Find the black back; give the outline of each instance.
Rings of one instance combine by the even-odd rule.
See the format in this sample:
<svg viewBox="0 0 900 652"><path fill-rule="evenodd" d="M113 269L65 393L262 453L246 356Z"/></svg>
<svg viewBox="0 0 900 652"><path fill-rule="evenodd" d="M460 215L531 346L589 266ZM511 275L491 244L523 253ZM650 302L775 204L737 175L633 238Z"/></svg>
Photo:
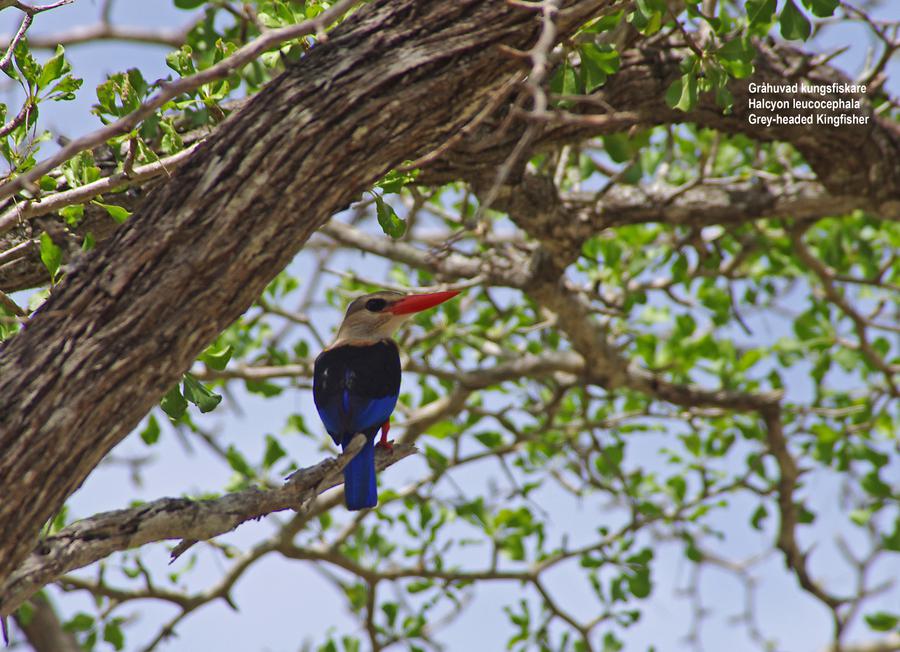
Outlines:
<svg viewBox="0 0 900 652"><path fill-rule="evenodd" d="M323 351L315 360L313 393L315 404L331 436L346 434L339 431L363 425L346 422L345 417L351 414L361 416L369 410L378 411L377 404L390 404L386 417L393 408L393 401L382 402L377 400L390 397L395 401L400 389L401 375L399 353L396 343L389 339L362 345L346 344Z"/></svg>

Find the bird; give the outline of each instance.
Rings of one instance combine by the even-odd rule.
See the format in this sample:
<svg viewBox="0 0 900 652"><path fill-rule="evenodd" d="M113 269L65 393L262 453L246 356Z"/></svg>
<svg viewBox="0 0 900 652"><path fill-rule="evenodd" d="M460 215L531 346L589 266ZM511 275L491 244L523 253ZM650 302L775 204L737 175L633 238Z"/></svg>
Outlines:
<svg viewBox="0 0 900 652"><path fill-rule="evenodd" d="M335 444L345 449L357 434L362 433L366 438L364 446L344 468L345 505L350 510L360 510L378 505L375 472L375 436L381 429L380 447L392 448L387 439L391 416L399 396L401 377L399 350L392 336L402 323L413 314L436 306L456 296L460 291L448 291L419 294L409 294L384 290L358 297L350 303L334 341L316 357L313 373L313 398L319 416Z"/></svg>

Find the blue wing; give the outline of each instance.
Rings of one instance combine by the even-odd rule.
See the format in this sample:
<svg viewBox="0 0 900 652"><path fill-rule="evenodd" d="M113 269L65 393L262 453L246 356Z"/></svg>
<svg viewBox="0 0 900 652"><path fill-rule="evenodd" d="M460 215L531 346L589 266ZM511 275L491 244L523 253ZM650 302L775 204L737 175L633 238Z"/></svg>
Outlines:
<svg viewBox="0 0 900 652"><path fill-rule="evenodd" d="M345 389L337 401L333 399L316 406L320 417L327 431L338 444L342 444L345 436L376 429L386 422L395 408L398 399L398 395L391 395L378 398L370 398L355 396Z"/></svg>

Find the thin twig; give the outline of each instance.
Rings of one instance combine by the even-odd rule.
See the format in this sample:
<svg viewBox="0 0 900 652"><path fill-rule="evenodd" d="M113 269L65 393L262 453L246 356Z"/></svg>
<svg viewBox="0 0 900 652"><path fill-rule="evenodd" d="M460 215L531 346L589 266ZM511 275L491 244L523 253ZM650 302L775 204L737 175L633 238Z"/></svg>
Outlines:
<svg viewBox="0 0 900 652"><path fill-rule="evenodd" d="M1 305L14 315L20 317L26 317L27 313L14 301L5 293L0 289L0 305Z"/></svg>
<svg viewBox="0 0 900 652"><path fill-rule="evenodd" d="M0 234L7 232L19 222L56 211L66 206L85 202L105 192L137 184L164 174L168 174L182 165L199 146L199 142L176 154L133 169L130 175L123 171L81 186L45 196L35 201L28 200L8 209L0 218Z"/></svg>

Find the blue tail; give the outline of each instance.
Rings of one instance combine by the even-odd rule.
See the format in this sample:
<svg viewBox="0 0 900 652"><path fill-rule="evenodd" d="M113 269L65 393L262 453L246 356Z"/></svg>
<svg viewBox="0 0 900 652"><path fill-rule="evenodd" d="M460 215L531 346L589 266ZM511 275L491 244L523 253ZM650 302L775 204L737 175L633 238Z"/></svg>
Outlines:
<svg viewBox="0 0 900 652"><path fill-rule="evenodd" d="M345 504L348 510L357 510L377 506L377 491L375 471L375 455L374 436L368 436L363 448L349 463L344 469ZM345 443L349 443L353 436L345 438Z"/></svg>

